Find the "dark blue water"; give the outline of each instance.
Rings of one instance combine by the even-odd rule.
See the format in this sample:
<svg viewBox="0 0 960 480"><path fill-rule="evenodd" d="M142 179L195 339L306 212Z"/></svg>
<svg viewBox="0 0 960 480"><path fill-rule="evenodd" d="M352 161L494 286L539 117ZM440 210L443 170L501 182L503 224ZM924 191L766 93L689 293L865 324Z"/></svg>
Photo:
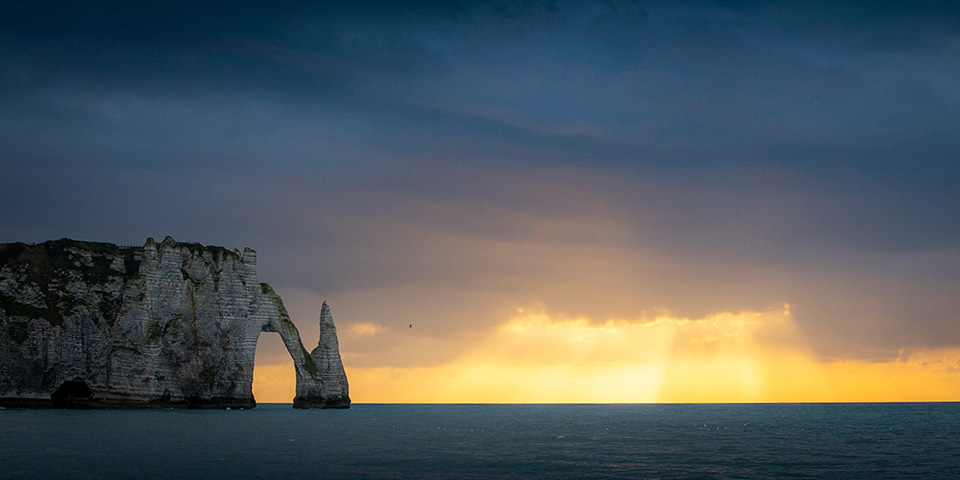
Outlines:
<svg viewBox="0 0 960 480"><path fill-rule="evenodd" d="M288 405L266 405L244 411L126 410L81 411L0 409L0 479L98 478L300 478L305 479L410 478L486 479L491 478L845 478L960 478L960 403L916 403L906 404L617 405L355 405L349 410L294 410Z"/></svg>

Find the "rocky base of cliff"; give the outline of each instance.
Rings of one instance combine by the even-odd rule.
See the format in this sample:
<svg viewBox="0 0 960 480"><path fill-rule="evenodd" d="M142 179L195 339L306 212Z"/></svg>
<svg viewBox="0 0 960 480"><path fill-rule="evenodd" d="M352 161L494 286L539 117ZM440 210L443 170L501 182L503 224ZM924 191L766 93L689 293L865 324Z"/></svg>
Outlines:
<svg viewBox="0 0 960 480"><path fill-rule="evenodd" d="M49 399L21 398L1 398L0 407L5 408L37 408L41 409L48 408L83 409L166 409L170 408L185 409L251 409L256 407L256 401L229 400L222 401L214 400L196 402L192 401L171 402L167 401L151 401L147 402L124 400L106 399L78 400L66 402L54 402Z"/></svg>
<svg viewBox="0 0 960 480"><path fill-rule="evenodd" d="M351 401L348 397L342 396L326 398L315 395L302 395L294 398L293 408L298 409L311 409L315 408L326 409L349 409Z"/></svg>

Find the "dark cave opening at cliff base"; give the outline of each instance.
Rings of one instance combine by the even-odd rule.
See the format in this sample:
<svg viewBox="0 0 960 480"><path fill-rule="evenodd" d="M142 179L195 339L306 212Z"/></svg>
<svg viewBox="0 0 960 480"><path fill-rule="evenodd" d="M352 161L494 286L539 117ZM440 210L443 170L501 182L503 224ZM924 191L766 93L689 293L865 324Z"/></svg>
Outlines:
<svg viewBox="0 0 960 480"><path fill-rule="evenodd" d="M261 332L257 341L253 381L253 393L257 404L277 403L292 404L296 389L296 376L294 364L279 334L272 332Z"/></svg>

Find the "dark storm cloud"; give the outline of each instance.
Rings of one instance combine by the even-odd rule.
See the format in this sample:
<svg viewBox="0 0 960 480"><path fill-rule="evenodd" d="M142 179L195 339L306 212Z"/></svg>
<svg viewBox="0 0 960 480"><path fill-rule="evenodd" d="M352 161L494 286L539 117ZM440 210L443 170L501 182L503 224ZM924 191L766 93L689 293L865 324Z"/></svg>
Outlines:
<svg viewBox="0 0 960 480"><path fill-rule="evenodd" d="M149 235L257 248L274 261L261 264L261 276L277 283L340 296L390 290L369 305L406 301L405 311L426 312L434 298L397 298L402 285L443 290L466 305L466 291L508 305L540 300L572 313L625 318L661 306L692 315L791 301L798 321L822 352L881 356L902 347L960 344L954 296L960 236L960 165L960 8L948 2L550 2L490 1L486 2L304 2L283 4L163 2L9 2L0 7L0 241L74 237L136 244ZM450 330L491 321L488 310L475 310L443 327ZM436 307L438 324L459 308L452 300ZM368 317L384 313L364 305Z"/></svg>
<svg viewBox="0 0 960 480"><path fill-rule="evenodd" d="M645 9L633 3L603 3L587 7L527 2L495 2L487 4L462 4L436 10L425 4L409 10L387 10L361 5L352 8L304 5L287 8L239 8L149 4L112 9L81 4L6 15L9 83L9 100L34 96L31 108L65 109L57 97L90 95L96 92L151 94L195 103L196 97L225 96L227 103L246 92L276 100L288 108L305 100L318 108L360 108L377 117L385 110L426 124L457 125L479 118L508 129L491 134L503 143L530 142L503 134L512 126L546 135L535 148L558 143L587 144L579 155L546 155L542 162L635 163L639 160L672 162L684 153L701 159L705 148L729 158L752 153L745 146L792 141L876 141L899 135L952 132L957 123L955 94L921 82L920 75L892 71L923 59L878 59L863 65L863 32L888 31L897 39L907 34L870 18L913 17L912 36L924 35L930 45L949 45L943 12L873 12L864 27L856 25L860 9L795 7L784 14L743 5L737 8L652 5ZM588 150L590 141L638 147L616 157ZM957 73L932 56L924 73L947 80ZM467 125L465 134L489 133L476 125Z"/></svg>

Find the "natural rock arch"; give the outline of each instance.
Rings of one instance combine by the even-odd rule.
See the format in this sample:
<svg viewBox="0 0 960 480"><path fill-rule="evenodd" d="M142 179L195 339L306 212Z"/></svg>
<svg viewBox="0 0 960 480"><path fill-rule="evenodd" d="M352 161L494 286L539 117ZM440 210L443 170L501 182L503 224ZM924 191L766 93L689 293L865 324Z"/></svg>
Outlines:
<svg viewBox="0 0 960 480"><path fill-rule="evenodd" d="M142 247L121 247L112 244L61 240L34 245L0 243L0 355L0 405L37 405L51 402L51 395L69 381L80 381L94 394L81 402L88 406L170 406L204 408L249 407L256 405L252 392L253 369L257 340L261 332L278 332L294 362L296 374L295 408L345 408L349 406L348 385L340 358L335 326L326 302L321 308L319 345L308 353L278 294L267 284L258 282L255 251L176 242L169 236L159 243L149 238Z"/></svg>
<svg viewBox="0 0 960 480"><path fill-rule="evenodd" d="M275 315L269 315L257 334L257 340L261 332L275 332L279 334L293 361L296 375L296 393L293 403L294 408L337 408L349 406L348 387L340 356L336 330L328 304L323 302L320 315L320 334L317 346L309 353L303 345L298 330L290 319L279 297L268 284L262 284L263 294L273 302Z"/></svg>

